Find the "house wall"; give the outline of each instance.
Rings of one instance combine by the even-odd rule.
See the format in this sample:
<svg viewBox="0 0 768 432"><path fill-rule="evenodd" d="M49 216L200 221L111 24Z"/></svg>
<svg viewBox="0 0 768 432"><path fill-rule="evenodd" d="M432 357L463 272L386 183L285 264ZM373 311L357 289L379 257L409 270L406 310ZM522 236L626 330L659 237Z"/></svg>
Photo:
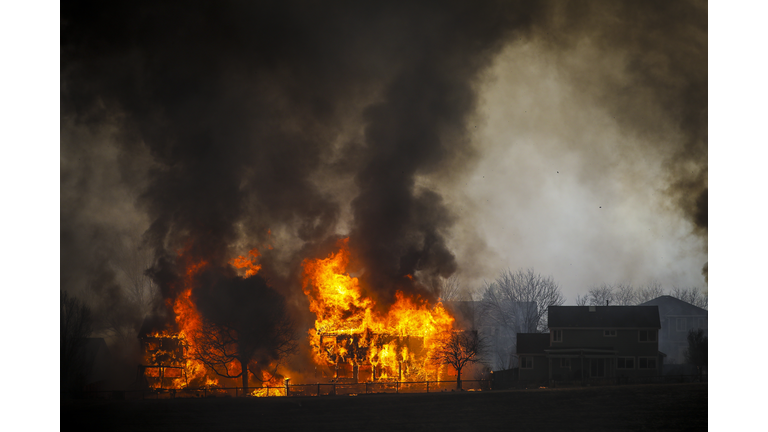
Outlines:
<svg viewBox="0 0 768 432"><path fill-rule="evenodd" d="M659 334L659 350L667 354L667 363L674 363L681 364L685 362L683 353L687 348L688 344L687 340L688 330L702 328L707 335L708 324L707 315L687 315L671 314L661 317L661 324L662 328ZM678 327L678 320L684 321L684 327Z"/></svg>
<svg viewBox="0 0 768 432"><path fill-rule="evenodd" d="M539 381L544 381L548 380L548 374L549 372L547 358L542 355L533 355L533 368L529 369L519 368L519 381L530 381L534 382ZM532 357L530 356L520 355L520 357Z"/></svg>
<svg viewBox="0 0 768 432"><path fill-rule="evenodd" d="M550 347L555 348L597 348L612 349L618 351L618 356L656 356L659 350L657 341L651 342L639 342L639 329L626 330L624 329L616 329L616 336L603 336L603 329L562 329L563 334L562 342L554 342L554 330L560 330L553 328L550 334ZM656 332L656 329L647 329L643 331L649 331Z"/></svg>

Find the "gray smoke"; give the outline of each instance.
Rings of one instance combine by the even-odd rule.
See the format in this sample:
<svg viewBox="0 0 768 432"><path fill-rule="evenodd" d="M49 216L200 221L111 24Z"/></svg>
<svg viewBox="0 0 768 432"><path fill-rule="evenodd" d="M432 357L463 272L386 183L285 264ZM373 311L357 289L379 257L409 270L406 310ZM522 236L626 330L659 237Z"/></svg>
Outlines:
<svg viewBox="0 0 768 432"><path fill-rule="evenodd" d="M535 2L527 1L301 2L222 2L211 3L105 2L66 2L61 12L62 211L62 289L80 291L93 279L110 289L93 292L114 293L115 272L126 247L140 249L128 239L141 235L141 252L151 254L147 284L157 284L163 298L173 297L183 274L178 252L224 270L230 258L258 245L262 255L263 273L296 311L307 312L298 280L301 260L328 252L339 235L349 235L363 285L385 305L394 299L394 290L407 290L431 298L431 288L460 267L448 241L459 217L440 190L452 186L450 179L471 171L478 156L469 125L478 107L477 88L496 56L511 43L527 39L556 54L587 38L601 50L622 53L632 74L629 83L595 79L588 67L560 65L583 94L614 111L624 128L654 137L657 115L671 120L686 138L679 147L646 149L665 154L666 191L682 215L693 222L699 235L707 233L707 137L706 2ZM156 300L150 307L161 309L164 302ZM432 178L435 188L419 179ZM124 319L135 322L135 312Z"/></svg>

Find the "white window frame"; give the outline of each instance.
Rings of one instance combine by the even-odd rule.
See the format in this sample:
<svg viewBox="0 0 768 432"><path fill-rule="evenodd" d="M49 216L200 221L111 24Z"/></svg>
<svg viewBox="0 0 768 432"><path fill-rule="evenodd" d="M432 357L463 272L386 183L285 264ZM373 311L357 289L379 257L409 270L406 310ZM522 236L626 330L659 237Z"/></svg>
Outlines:
<svg viewBox="0 0 768 432"><path fill-rule="evenodd" d="M636 369L636 362L637 364L635 357L625 357L621 356L623 357L617 357L617 361L616 366L617 370L632 370ZM627 360L631 360L632 362L632 367L620 367L618 361L620 359L625 360L625 366Z"/></svg>
<svg viewBox="0 0 768 432"><path fill-rule="evenodd" d="M679 332L683 332L687 331L687 327L686 318L681 317L677 317L679 318L676 318L676 330Z"/></svg>
<svg viewBox="0 0 768 432"><path fill-rule="evenodd" d="M521 356L520 359L520 368L523 369L533 369L533 357L531 356ZM530 361L530 366L526 366L526 361Z"/></svg>
<svg viewBox="0 0 768 432"><path fill-rule="evenodd" d="M562 330L552 330L552 342L555 342L562 343L563 339L563 335ZM559 335L559 339L558 337Z"/></svg>
<svg viewBox="0 0 768 432"><path fill-rule="evenodd" d="M658 362L656 357L638 357L638 361L637 368L639 369L652 370L656 370L658 367ZM642 367L641 364L641 360L646 360L646 367ZM649 361L653 361L653 367L649 367L647 366L648 362Z"/></svg>
<svg viewBox="0 0 768 432"><path fill-rule="evenodd" d="M658 340L657 330L639 330L638 333L638 342L643 343L656 343ZM641 334L645 333L646 335L646 340L642 340L641 335ZM653 340L651 340L651 339L651 334L653 338Z"/></svg>
<svg viewBox="0 0 768 432"><path fill-rule="evenodd" d="M569 358L561 358L560 361L560 367L563 368L571 368L571 359Z"/></svg>
<svg viewBox="0 0 768 432"><path fill-rule="evenodd" d="M617 335L617 331L614 329L604 329L603 334L604 337L616 337Z"/></svg>

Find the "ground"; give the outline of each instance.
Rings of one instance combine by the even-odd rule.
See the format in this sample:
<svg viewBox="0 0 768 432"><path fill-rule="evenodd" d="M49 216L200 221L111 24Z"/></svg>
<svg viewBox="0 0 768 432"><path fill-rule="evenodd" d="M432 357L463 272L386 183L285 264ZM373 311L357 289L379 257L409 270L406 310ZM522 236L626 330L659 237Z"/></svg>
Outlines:
<svg viewBox="0 0 768 432"><path fill-rule="evenodd" d="M172 430L199 431L257 430L264 431L397 431L401 430L438 431L510 430L515 431L610 431L707 430L707 414L708 388L706 384L654 384L560 389L537 389L477 392L414 394L377 394L373 395L273 398L210 398L163 400L107 401L85 400L61 402L61 430L168 431Z"/></svg>

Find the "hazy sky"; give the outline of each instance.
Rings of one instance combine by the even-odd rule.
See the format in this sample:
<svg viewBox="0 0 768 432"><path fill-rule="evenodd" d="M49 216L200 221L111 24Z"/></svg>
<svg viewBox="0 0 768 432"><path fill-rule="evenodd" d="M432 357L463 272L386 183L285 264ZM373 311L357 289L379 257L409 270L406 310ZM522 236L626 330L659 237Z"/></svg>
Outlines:
<svg viewBox="0 0 768 432"><path fill-rule="evenodd" d="M487 278L505 268L533 267L539 272L553 276L571 302L590 287L601 283L628 282L641 286L654 278L667 288L695 286L707 288L700 270L707 260L706 238L694 234L694 226L681 215L665 191L668 186L663 166L666 154L647 142L651 138L642 136L618 123L612 110L576 86L554 54L533 43L522 42L509 44L495 60L479 90L481 100L473 142L481 155L476 167L448 192L461 215L457 230L477 235L486 246L480 253L458 238L454 244L459 252L459 261L473 264L459 267L468 277ZM606 67L593 70L595 74L624 74L620 53L597 53L586 40L564 55L576 61L591 61L599 56ZM660 118L657 125L671 148L684 138L670 119Z"/></svg>

